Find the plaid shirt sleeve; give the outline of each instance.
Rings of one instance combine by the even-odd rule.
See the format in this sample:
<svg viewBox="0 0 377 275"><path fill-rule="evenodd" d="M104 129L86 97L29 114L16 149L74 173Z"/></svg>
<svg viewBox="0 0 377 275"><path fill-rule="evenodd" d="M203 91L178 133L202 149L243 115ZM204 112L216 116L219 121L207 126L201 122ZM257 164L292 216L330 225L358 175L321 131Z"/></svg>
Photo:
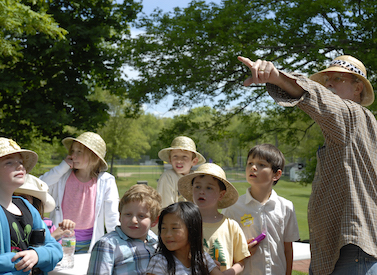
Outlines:
<svg viewBox="0 0 377 275"><path fill-rule="evenodd" d="M110 242L106 239L100 239L95 245L91 253L87 275L104 274L112 274L114 266L115 260L114 252L115 246Z"/></svg>
<svg viewBox="0 0 377 275"><path fill-rule="evenodd" d="M351 244L358 246L365 252L377 258L377 191L376 187L377 177L377 120L370 111L359 104L350 100L342 99L321 85L303 76L281 72L296 82L305 92L299 99L292 98L277 86L270 84L266 85L268 92L278 105L289 107L297 106L310 116L321 128L326 143L317 152L317 166L315 178L312 184L312 194L309 200L308 209L308 218L312 259L311 263L312 271L316 274L328 274L332 272L339 257L340 250L344 245Z"/></svg>

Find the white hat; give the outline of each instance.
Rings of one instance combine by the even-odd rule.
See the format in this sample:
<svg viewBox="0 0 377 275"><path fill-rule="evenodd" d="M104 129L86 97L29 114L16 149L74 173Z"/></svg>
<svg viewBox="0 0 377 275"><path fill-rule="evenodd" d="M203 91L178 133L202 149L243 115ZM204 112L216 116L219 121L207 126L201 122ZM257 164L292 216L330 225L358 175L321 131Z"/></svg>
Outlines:
<svg viewBox="0 0 377 275"><path fill-rule="evenodd" d="M178 182L178 190L181 195L188 200L192 202L193 201L192 184L192 180L196 177L202 175L208 175L218 179L223 182L226 188L226 193L218 203L218 209L226 208L232 205L237 202L239 195L237 189L226 179L226 175L223 169L219 165L212 163L206 163L199 166L196 171L195 171L180 178Z"/></svg>
<svg viewBox="0 0 377 275"><path fill-rule="evenodd" d="M35 152L28 150L21 149L19 145L14 141L11 139L0 137L0 158L6 156L17 153L20 153L22 157L23 161L23 165L26 171L26 172L30 172L32 169L36 164L38 160L38 156Z"/></svg>
<svg viewBox="0 0 377 275"><path fill-rule="evenodd" d="M77 138L68 137L62 140L63 145L65 146L67 150L70 150L73 141L75 141L83 145L90 150L100 159L101 163L100 171L106 171L108 168L107 162L105 161L106 149L106 144L105 142L100 135L97 134L92 132L85 132L77 137Z"/></svg>
<svg viewBox="0 0 377 275"><path fill-rule="evenodd" d="M362 62L355 58L351 56L347 55L343 55L336 58L331 62L329 67L317 73L314 74L309 78L323 85L325 84L323 76L325 72L334 72L349 73L354 75L364 83L364 88L361 94L361 100L360 104L363 106L368 106L372 104L375 97L373 88L371 84L367 78L367 74L366 69Z"/></svg>
<svg viewBox="0 0 377 275"><path fill-rule="evenodd" d="M28 173L25 177L25 181L23 185L18 188L15 192L16 193L25 194L30 195L37 198L41 200L44 206L44 212L48 213L55 209L55 201L52 196L48 193L48 186L45 182L34 176L29 174Z"/></svg>
<svg viewBox="0 0 377 275"><path fill-rule="evenodd" d="M206 162L206 160L200 153L196 151L196 146L194 142L191 138L184 136L179 136L174 139L171 144L171 147L162 149L158 153L159 158L164 161L169 163L170 161L170 151L173 150L178 149L188 151L194 153L198 159L198 163L196 164L202 164Z"/></svg>

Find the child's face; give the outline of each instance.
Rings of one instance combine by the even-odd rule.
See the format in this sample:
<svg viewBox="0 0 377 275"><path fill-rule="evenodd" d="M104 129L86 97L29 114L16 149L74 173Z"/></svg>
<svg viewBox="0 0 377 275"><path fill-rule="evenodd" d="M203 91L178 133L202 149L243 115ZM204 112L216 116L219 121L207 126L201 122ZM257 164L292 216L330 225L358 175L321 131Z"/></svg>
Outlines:
<svg viewBox="0 0 377 275"><path fill-rule="evenodd" d="M170 164L171 162L173 168L177 174L181 174L184 175L189 173L192 167L197 164L198 160L198 158L193 158L193 154L192 152L178 149L172 149L170 153Z"/></svg>
<svg viewBox="0 0 377 275"><path fill-rule="evenodd" d="M209 175L205 175L203 178L199 176L194 178L192 190L194 203L201 209L212 208L216 208L217 210L218 201L220 201L227 191L223 190L220 190L219 184L218 180L213 177Z"/></svg>
<svg viewBox="0 0 377 275"><path fill-rule="evenodd" d="M160 236L162 241L168 250L174 253L182 252L183 253L188 253L190 250L190 244L188 240L188 232L187 228L185 224L181 218L174 214L170 213L165 215L162 220Z"/></svg>
<svg viewBox="0 0 377 275"><path fill-rule="evenodd" d="M85 169L89 168L89 163L90 163L89 159L89 155L86 151L87 149L81 144L77 142L73 142L71 147L70 154L72 158L73 164L73 168L76 169Z"/></svg>
<svg viewBox="0 0 377 275"><path fill-rule="evenodd" d="M273 182L279 179L281 175L281 170L278 170L275 174L273 171L271 166L266 160L250 156L249 156L246 167L246 177L247 181L253 186L258 187L266 186L264 187L272 187Z"/></svg>
<svg viewBox="0 0 377 275"><path fill-rule="evenodd" d="M21 154L17 153L18 154L13 154L0 158L0 183L3 185L15 190L23 184L25 179L26 171L23 165L23 160Z"/></svg>
<svg viewBox="0 0 377 275"><path fill-rule="evenodd" d="M137 201L132 201L123 205L120 217L121 228L124 233L129 237L135 239L139 239L143 241L146 239L149 229L155 225L156 225L157 221L152 222L150 212L148 207L143 202Z"/></svg>

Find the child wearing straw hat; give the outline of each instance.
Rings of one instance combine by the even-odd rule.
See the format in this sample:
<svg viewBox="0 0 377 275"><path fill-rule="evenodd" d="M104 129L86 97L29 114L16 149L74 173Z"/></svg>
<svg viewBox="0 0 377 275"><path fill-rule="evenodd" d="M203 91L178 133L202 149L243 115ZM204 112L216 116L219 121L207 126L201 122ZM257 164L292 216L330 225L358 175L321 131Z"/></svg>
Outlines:
<svg viewBox="0 0 377 275"><path fill-rule="evenodd" d="M54 225L51 219L44 217L44 213L48 213L52 211L55 207L55 202L51 195L48 192L48 188L47 184L38 178L28 173L25 178L24 184L15 191L14 195L23 197L31 203L39 212L41 217L50 231L52 237L57 240L61 239L64 234L69 234L71 230L75 229L75 224L73 221L66 219L60 223L58 228Z"/></svg>
<svg viewBox="0 0 377 275"><path fill-rule="evenodd" d="M199 166L197 170L190 174L186 175L179 179L178 184L178 188L183 197L189 201L193 201L199 208L203 221L203 237L204 251L210 254L213 259L220 263L220 270L225 274L238 274L244 270L244 259L250 256L246 239L242 230L236 221L230 219L219 213L218 209L226 208L237 202L238 196L238 192L235 188L226 178L224 170L218 165L211 163L206 163Z"/></svg>
<svg viewBox="0 0 377 275"><path fill-rule="evenodd" d="M46 229L46 225L42 220L38 212L28 201L23 198L12 195L16 189L24 184L25 176L37 163L38 156L35 152L21 149L13 140L1 137L0 140L0 240L0 274L22 274L29 273L33 267L39 268L45 274L54 269L57 263L61 260L63 255L61 246L51 237L50 232L46 230L44 244L38 247L31 247L30 242L33 230L38 229Z"/></svg>
<svg viewBox="0 0 377 275"><path fill-rule="evenodd" d="M118 211L119 195L114 176L106 172L108 168L107 164L104 158L106 153L106 144L99 134L89 132L85 132L76 138L68 137L61 141L70 154L60 164L44 174L39 178L48 184L49 188L49 192L55 200L56 206L54 210L49 214L54 224L58 224L65 219L69 219L75 222L76 248L75 253L83 253L90 252L95 244L105 233L105 226L107 232L114 231L119 222L119 215Z"/></svg>
<svg viewBox="0 0 377 275"><path fill-rule="evenodd" d="M172 168L165 171L160 177L157 186L157 190L160 194L162 198L162 206L163 208L171 204L184 199L179 195L177 182L182 176L190 173L193 166L207 162L204 157L196 150L196 146L194 142L191 138L184 136L177 136L172 142L170 148L165 148L159 151L158 155L160 159L171 164Z"/></svg>

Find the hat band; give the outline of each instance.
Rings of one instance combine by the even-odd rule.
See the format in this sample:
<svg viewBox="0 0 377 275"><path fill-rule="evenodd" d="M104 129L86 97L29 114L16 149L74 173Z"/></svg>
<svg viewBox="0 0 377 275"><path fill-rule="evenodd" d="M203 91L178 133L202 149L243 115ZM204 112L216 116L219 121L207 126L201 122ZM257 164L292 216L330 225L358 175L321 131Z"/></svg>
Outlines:
<svg viewBox="0 0 377 275"><path fill-rule="evenodd" d="M335 65L335 66L339 66L343 68L356 73L364 77L365 78L367 78L365 74L358 68L352 64L346 61L340 60L333 60L330 64L330 66Z"/></svg>

